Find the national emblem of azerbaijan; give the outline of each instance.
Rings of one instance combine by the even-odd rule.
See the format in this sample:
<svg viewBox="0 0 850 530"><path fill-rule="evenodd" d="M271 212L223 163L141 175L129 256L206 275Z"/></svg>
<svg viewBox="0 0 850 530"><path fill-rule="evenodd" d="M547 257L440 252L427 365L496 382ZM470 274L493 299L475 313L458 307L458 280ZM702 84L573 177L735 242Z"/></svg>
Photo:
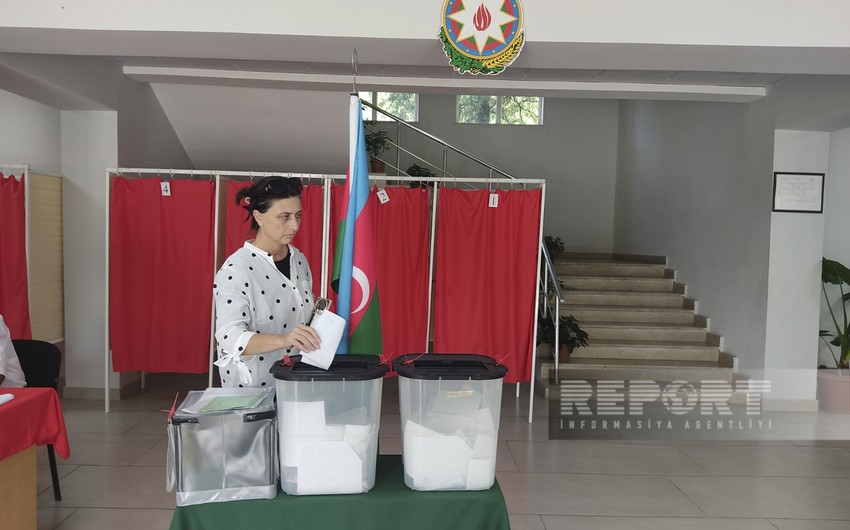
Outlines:
<svg viewBox="0 0 850 530"><path fill-rule="evenodd" d="M454 69L460 73L487 74L499 74L517 58L524 44L524 23L522 6L519 0L445 0L442 12L442 24L439 36L443 44L444 51Z"/></svg>

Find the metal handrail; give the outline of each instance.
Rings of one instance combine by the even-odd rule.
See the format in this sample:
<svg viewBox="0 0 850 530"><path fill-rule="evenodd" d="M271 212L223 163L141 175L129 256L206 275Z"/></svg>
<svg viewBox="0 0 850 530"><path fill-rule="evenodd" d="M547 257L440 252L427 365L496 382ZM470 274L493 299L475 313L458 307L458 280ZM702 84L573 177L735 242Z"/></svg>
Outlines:
<svg viewBox="0 0 850 530"><path fill-rule="evenodd" d="M545 262L546 268L548 273L552 275L553 279L557 277L555 271L553 262L545 245L541 243L541 248L545 258ZM563 294L560 287L559 283L557 281L553 281L555 289L555 293L560 301L564 302Z"/></svg>
<svg viewBox="0 0 850 530"><path fill-rule="evenodd" d="M554 342L551 346L554 360L554 381L556 384L559 380L559 360L558 356L560 328L560 307L565 301L558 281L553 262L545 245L541 242L541 250L544 256L544 274L540 276L543 283L541 287L544 294L544 317L551 318L555 329ZM550 307L548 294L550 275L553 280L552 283L554 287L555 293L554 309Z"/></svg>
<svg viewBox="0 0 850 530"><path fill-rule="evenodd" d="M408 128L457 153L482 165L490 170L499 173L508 178L513 179L518 178L477 157L464 151L458 147L454 146L402 119L361 98L361 103L366 106L388 117L392 120Z"/></svg>

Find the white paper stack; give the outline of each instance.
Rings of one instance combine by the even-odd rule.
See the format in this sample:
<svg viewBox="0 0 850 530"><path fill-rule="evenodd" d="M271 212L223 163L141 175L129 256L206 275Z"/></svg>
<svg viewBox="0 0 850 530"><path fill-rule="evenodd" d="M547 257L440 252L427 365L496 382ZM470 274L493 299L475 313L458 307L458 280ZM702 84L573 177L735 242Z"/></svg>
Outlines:
<svg viewBox="0 0 850 530"><path fill-rule="evenodd" d="M477 490L489 488L494 483L497 445L497 430L492 411L486 404L481 393L469 387L462 387L449 390L440 390L426 402L420 424L409 419L404 426L403 450L406 473L412 481L412 488L420 490Z"/></svg>
<svg viewBox="0 0 850 530"><path fill-rule="evenodd" d="M366 413L361 414L355 409L349 413L326 421L324 401L308 402L285 401L281 403L283 420L280 431L282 476L284 482L295 482L289 485L284 484L284 490L289 493L306 494L330 494L359 493L367 490L366 470L373 457L370 450L376 440L377 432L373 425L366 423ZM336 423L339 418L352 419L362 419L363 423Z"/></svg>
<svg viewBox="0 0 850 530"><path fill-rule="evenodd" d="M412 488L419 490L477 490L489 488L494 483L497 446L497 435L495 431L489 409L467 411L469 415L452 415L434 412L425 417L425 426L408 419L404 427L403 450L405 471L412 481Z"/></svg>

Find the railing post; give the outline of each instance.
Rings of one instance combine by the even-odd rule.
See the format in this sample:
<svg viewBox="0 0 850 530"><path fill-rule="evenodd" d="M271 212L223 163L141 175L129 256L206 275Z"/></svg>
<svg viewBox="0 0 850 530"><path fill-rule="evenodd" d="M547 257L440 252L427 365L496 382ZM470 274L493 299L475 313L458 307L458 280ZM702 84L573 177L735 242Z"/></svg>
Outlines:
<svg viewBox="0 0 850 530"><path fill-rule="evenodd" d="M400 134L401 126L400 122L396 122L397 133L396 140L396 147L397 156L396 165L396 176L400 176L401 172L401 166L400 161L401 151Z"/></svg>
<svg viewBox="0 0 850 530"><path fill-rule="evenodd" d="M443 149L442 174L443 178L445 178L447 173L447 154L448 152L446 147L443 148Z"/></svg>
<svg viewBox="0 0 850 530"><path fill-rule="evenodd" d="M560 298L556 296L555 309L555 313L553 316L555 328L555 332L554 345L552 345L555 370L554 375L554 382L559 383L559 334L560 312Z"/></svg>

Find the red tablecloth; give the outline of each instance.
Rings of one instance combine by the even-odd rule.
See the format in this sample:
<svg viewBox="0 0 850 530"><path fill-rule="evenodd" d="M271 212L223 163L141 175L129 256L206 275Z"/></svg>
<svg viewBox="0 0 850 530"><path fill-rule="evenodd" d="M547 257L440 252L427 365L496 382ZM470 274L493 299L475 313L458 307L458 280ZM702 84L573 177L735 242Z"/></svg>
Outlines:
<svg viewBox="0 0 850 530"><path fill-rule="evenodd" d="M0 394L11 393L16 397L10 401L0 405L0 461L33 445L53 444L57 454L66 459L70 456L70 452L64 420L58 397L54 389L50 388L2 388Z"/></svg>

